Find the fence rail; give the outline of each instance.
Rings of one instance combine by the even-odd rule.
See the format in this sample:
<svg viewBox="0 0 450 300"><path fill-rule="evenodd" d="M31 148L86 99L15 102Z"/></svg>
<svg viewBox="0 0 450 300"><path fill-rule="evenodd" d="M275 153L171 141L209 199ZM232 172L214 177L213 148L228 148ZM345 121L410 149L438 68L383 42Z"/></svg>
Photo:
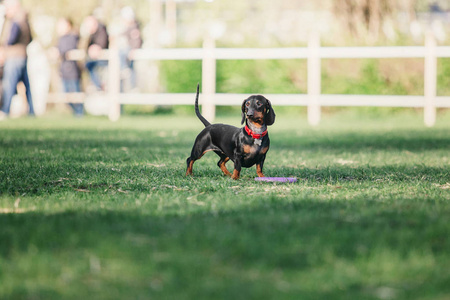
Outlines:
<svg viewBox="0 0 450 300"><path fill-rule="evenodd" d="M320 47L317 54L322 58L423 58L426 53L426 46L402 46L382 47ZM271 59L306 59L309 57L308 48L304 47L289 47L285 48L214 48L214 55L217 60L248 60ZM151 49L147 50L141 49L137 50L134 59L139 60L201 60L204 56L204 48L176 48L174 49ZM436 48L436 57L450 57L450 46L440 46Z"/></svg>
<svg viewBox="0 0 450 300"><path fill-rule="evenodd" d="M146 49L136 50L133 54L133 60L202 60L202 88L203 92L200 100L204 114L207 119L213 120L215 116L215 105L239 105L249 95L245 94L226 94L216 93L216 60L249 60L272 59L307 59L307 94L265 94L275 106L308 106L308 119L311 125L317 125L320 121L321 106L363 106L386 107L407 107L424 108L424 121L426 126L432 126L436 123L436 108L450 108L450 96L436 96L437 86L437 58L450 57L450 46L437 46L433 35L427 35L424 46L376 47L321 47L319 37L313 34L307 47L273 48L216 48L214 40L206 39L202 48ZM321 59L332 59L346 58L424 58L424 96L405 95L333 95L321 93ZM113 49L104 51L103 58L109 60L108 73L108 92L103 95L111 102L110 120L117 120L120 116L120 104L155 105L180 105L193 104L194 98L194 93L157 93L153 94L137 93L120 93L120 68L118 60L118 52ZM54 93L49 95L48 102L55 103L84 102L85 94L72 94ZM84 52L77 50L71 54L71 60L84 60Z"/></svg>
<svg viewBox="0 0 450 300"><path fill-rule="evenodd" d="M392 95L362 95L322 94L319 99L320 106L329 107L396 107L423 108L425 103L424 96ZM157 93L153 94L139 93L123 93L118 96L120 104L145 105L192 105L195 98L194 93ZM275 105L280 106L307 106L309 102L308 94L263 94L270 99L275 99ZM238 106L242 104L242 100L248 97L250 94L224 93L215 93L214 104L217 106ZM86 97L85 93L51 93L49 103L83 103ZM437 108L450 108L450 96L438 96L435 103ZM202 98L202 92L199 97Z"/></svg>

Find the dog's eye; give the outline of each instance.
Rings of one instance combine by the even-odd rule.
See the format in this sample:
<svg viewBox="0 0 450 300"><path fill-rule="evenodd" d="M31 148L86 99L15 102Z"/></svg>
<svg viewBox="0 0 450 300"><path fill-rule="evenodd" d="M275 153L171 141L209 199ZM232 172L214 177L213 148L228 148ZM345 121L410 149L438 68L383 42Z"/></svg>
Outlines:
<svg viewBox="0 0 450 300"><path fill-rule="evenodd" d="M250 102L246 102L245 106L248 107L250 106Z"/></svg>
<svg viewBox="0 0 450 300"><path fill-rule="evenodd" d="M257 101L256 103L259 108L262 104L260 101Z"/></svg>

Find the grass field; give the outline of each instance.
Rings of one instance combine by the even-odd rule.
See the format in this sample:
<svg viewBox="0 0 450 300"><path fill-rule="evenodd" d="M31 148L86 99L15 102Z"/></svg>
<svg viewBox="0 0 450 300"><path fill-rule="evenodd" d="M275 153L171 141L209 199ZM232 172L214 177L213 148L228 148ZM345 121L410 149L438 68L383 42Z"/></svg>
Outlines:
<svg viewBox="0 0 450 300"><path fill-rule="evenodd" d="M296 176L300 181L294 184L254 183L255 168L243 170L239 182L224 177L216 164L218 157L211 152L194 165L194 178L185 178L185 163L196 135L203 127L194 116L123 117L117 124L102 118L73 119L69 117L50 116L45 118L8 120L0 124L0 299L450 299L450 112L441 112L435 128L424 128L422 113L410 112L364 116L354 111L325 116L319 128L309 128L303 115L278 113L276 123L269 129L271 144L265 166L266 176ZM221 117L217 121L238 125L241 116Z"/></svg>

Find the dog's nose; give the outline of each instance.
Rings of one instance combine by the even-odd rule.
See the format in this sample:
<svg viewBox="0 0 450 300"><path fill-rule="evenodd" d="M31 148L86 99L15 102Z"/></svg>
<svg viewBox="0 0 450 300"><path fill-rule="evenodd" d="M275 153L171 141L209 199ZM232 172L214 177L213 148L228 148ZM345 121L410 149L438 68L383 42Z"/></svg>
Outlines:
<svg viewBox="0 0 450 300"><path fill-rule="evenodd" d="M254 110L250 110L250 108L247 112L247 116L254 116Z"/></svg>

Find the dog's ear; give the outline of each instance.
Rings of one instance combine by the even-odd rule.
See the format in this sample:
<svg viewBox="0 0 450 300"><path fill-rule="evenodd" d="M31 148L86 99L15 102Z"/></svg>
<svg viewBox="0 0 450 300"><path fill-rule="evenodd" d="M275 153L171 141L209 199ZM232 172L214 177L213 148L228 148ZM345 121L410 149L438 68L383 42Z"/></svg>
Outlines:
<svg viewBox="0 0 450 300"><path fill-rule="evenodd" d="M273 109L270 101L268 100L267 99L267 104L265 118L265 124L269 126L273 124L275 122L275 118L276 116Z"/></svg>
<svg viewBox="0 0 450 300"><path fill-rule="evenodd" d="M243 101L241 108L242 114L241 114L242 116L241 125L244 124L245 120L245 106L247 99Z"/></svg>

